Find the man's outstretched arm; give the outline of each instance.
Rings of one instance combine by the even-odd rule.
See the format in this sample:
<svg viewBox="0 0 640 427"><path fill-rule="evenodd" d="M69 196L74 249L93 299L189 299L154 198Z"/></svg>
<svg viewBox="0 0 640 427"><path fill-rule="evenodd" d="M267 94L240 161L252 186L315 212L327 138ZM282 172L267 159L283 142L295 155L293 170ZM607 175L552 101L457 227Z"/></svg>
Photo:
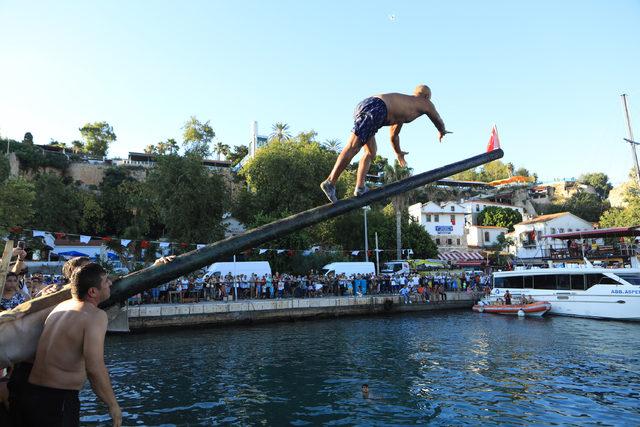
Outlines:
<svg viewBox="0 0 640 427"><path fill-rule="evenodd" d="M440 142L446 133L452 133L446 130L445 125L442 119L436 109L434 105L431 101L427 101L427 107L425 112L439 132L439 140Z"/></svg>

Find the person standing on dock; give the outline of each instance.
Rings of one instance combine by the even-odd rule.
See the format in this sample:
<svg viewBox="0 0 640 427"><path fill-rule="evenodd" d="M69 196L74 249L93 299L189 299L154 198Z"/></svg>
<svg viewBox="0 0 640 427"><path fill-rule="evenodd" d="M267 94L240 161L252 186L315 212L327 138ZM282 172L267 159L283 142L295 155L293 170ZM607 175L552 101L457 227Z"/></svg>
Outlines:
<svg viewBox="0 0 640 427"><path fill-rule="evenodd" d="M411 122L422 115L427 115L439 132L439 142L448 133L442 120L431 100L431 89L425 85L418 85L412 95L397 93L382 94L367 98L358 104L354 113L354 126L346 145L338 157L332 171L326 180L321 183L321 189L332 203L337 203L336 184L341 174L358 152L364 147L365 152L359 163L354 197L360 196L366 192L365 177L369 169L371 162L376 156L377 148L375 135L382 126L390 126L390 137L392 146L401 167L406 167L406 162L404 156L409 153L401 150L399 135L403 124Z"/></svg>
<svg viewBox="0 0 640 427"><path fill-rule="evenodd" d="M104 359L104 341L108 323L107 314L97 306L109 298L111 282L106 272L98 263L88 263L73 273L71 284L72 299L64 301L56 306L46 319L43 332L39 340L34 364L20 408L28 426L78 426L80 406L78 395L88 377L95 393L108 407L114 426L120 426L122 415L114 394Z"/></svg>

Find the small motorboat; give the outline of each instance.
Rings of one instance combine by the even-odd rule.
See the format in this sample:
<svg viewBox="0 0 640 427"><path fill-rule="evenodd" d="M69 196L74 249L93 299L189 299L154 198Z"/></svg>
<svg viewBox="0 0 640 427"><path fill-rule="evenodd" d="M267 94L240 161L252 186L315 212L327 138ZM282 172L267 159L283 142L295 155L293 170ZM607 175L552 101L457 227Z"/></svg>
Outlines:
<svg viewBox="0 0 640 427"><path fill-rule="evenodd" d="M551 309L551 303L544 301L537 301L525 304L512 304L508 305L504 304L484 302L482 301L473 306L473 310L477 312L484 313L482 312L510 315L526 316L541 317L548 311Z"/></svg>

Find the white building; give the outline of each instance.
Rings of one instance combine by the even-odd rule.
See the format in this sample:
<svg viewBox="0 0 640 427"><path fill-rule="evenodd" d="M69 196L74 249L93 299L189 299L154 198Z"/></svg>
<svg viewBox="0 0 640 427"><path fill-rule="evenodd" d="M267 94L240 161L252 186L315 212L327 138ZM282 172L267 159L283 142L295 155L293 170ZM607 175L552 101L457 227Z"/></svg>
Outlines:
<svg viewBox="0 0 640 427"><path fill-rule="evenodd" d="M472 225L467 228L468 233L466 238L468 247L471 248L485 248L494 246L498 242L497 239L500 234L506 234L508 230L506 227L484 226Z"/></svg>
<svg viewBox="0 0 640 427"><path fill-rule="evenodd" d="M514 240L515 245L509 248L511 252L519 258L531 258L550 257L551 250L562 249L566 248L566 241L558 239L550 239L543 236L552 234L590 230L594 229L593 224L574 215L569 212L562 212L554 214L544 215L514 225L514 231L507 236Z"/></svg>
<svg viewBox="0 0 640 427"><path fill-rule="evenodd" d="M465 220L466 208L458 203L452 202L447 202L441 205L434 202L429 202L425 203L419 203L409 206L408 210L411 218L422 226L433 238L439 249L457 249L466 247L465 230Z"/></svg>

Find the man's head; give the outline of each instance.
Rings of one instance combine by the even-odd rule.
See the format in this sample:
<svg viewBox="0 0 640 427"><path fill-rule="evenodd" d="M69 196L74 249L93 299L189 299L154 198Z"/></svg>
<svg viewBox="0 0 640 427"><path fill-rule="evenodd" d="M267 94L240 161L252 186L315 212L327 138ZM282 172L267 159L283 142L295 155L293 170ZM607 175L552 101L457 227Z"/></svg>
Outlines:
<svg viewBox="0 0 640 427"><path fill-rule="evenodd" d="M73 273L71 279L71 291L73 296L84 301L90 299L95 302L99 303L109 298L111 282L108 277L106 270L97 263L89 263L77 269Z"/></svg>
<svg viewBox="0 0 640 427"><path fill-rule="evenodd" d="M431 91L429 87L421 84L421 85L416 86L414 90L414 96L422 97L426 97L428 99L432 98L431 97Z"/></svg>
<svg viewBox="0 0 640 427"><path fill-rule="evenodd" d="M62 273L64 277L67 281L70 281L74 271L79 268L91 262L88 257L74 257L69 260L64 264L62 269Z"/></svg>
<svg viewBox="0 0 640 427"><path fill-rule="evenodd" d="M19 281L18 276L17 274L13 272L9 272L6 276L5 285L5 289L11 291L17 291L18 289L18 285Z"/></svg>

